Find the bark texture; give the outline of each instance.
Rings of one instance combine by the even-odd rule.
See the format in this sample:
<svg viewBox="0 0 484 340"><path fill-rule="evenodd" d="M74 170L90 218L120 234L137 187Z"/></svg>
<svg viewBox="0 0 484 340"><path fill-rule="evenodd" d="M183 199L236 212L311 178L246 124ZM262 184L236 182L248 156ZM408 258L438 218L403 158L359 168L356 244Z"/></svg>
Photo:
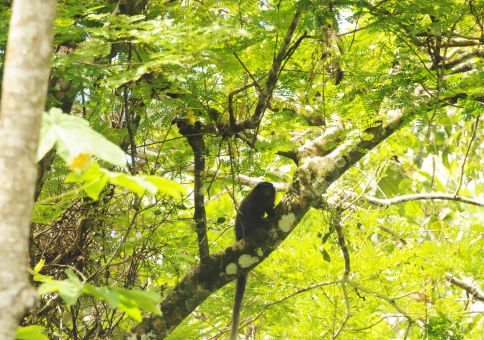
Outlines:
<svg viewBox="0 0 484 340"><path fill-rule="evenodd" d="M33 304L36 295L34 290L29 285L27 275L29 264L28 250L30 221L37 175L36 156L42 111L44 110L52 49L52 28L56 7L56 0L16 0L13 4L12 14L8 39L2 91L0 114L0 184L0 339L13 339L18 321L27 308Z"/></svg>

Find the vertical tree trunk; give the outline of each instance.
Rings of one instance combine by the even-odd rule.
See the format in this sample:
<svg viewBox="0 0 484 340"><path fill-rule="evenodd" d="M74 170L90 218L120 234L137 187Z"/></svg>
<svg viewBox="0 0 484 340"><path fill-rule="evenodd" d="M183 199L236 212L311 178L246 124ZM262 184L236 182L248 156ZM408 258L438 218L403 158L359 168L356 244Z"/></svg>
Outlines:
<svg viewBox="0 0 484 340"><path fill-rule="evenodd" d="M4 71L0 112L0 294L0 339L13 339L18 320L28 307L32 305L35 299L35 291L28 285L27 272L29 267L28 254L29 230L36 178L36 153L40 128L41 114L44 110L52 48L52 28L56 7L56 0L15 0L13 4Z"/></svg>

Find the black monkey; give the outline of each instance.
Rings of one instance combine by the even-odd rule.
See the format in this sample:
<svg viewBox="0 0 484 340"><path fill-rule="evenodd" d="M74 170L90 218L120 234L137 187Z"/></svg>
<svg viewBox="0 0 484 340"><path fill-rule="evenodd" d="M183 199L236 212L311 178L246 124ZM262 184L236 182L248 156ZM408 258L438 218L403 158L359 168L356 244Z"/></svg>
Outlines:
<svg viewBox="0 0 484 340"><path fill-rule="evenodd" d="M274 213L275 189L272 183L268 182L262 182L257 184L255 188L244 198L240 204L236 218L235 225L236 241L249 238L252 236L257 236L260 231L266 231L268 224L264 217L266 213L269 217ZM240 313L247 280L247 274L240 274L237 279L234 301L232 323L232 327L230 339L233 340L237 339Z"/></svg>

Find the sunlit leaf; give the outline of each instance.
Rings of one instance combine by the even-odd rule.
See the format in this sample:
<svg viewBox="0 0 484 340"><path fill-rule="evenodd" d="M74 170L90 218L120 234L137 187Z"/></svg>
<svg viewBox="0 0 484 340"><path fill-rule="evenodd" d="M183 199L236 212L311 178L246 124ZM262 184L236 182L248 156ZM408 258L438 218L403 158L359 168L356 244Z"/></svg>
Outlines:
<svg viewBox="0 0 484 340"><path fill-rule="evenodd" d="M20 327L22 326L17 327L15 338L17 340L49 340L48 335L47 337L44 333L46 332L45 327L37 325L29 325L31 326Z"/></svg>
<svg viewBox="0 0 484 340"><path fill-rule="evenodd" d="M84 159L88 156L79 156L82 155L91 155L105 161L115 165L122 166L126 166L126 157L123 151L116 145L108 140L103 136L89 127L89 123L80 117L65 114L59 109L53 108L49 112L44 113L42 122L41 135L37 159L40 160L55 144L59 155L69 164L77 165L78 156Z"/></svg>
<svg viewBox="0 0 484 340"><path fill-rule="evenodd" d="M65 280L61 281L56 280L43 283L39 288L39 293L41 295L54 292L58 292L59 294L68 305L74 304L81 295L83 291L83 284L79 280L75 274L70 270L66 270L66 275L69 277Z"/></svg>

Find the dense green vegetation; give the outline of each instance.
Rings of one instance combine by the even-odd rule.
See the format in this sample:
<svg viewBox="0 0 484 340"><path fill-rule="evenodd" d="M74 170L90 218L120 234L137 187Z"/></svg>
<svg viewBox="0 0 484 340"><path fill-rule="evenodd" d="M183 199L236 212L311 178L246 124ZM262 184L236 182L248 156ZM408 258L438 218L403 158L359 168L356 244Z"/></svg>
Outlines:
<svg viewBox="0 0 484 340"><path fill-rule="evenodd" d="M242 312L241 333L248 339L483 339L484 296L478 291L483 279L483 209L484 192L482 114L484 107L484 2L480 0L365 1L281 0L131 1L59 0L48 100L39 151L39 178L32 221L31 260L33 284L40 287L40 303L22 319L21 326L38 325L50 339L123 338L128 331L154 332L169 339L203 339L228 337L235 279L215 264L230 260L236 204L261 180L273 182L278 189L275 227L292 217L285 231L259 247L270 250L251 273ZM0 3L0 52L3 61L11 4ZM22 328L19 332L33 332L40 338L39 328ZM203 273L191 281L194 268Z"/></svg>

